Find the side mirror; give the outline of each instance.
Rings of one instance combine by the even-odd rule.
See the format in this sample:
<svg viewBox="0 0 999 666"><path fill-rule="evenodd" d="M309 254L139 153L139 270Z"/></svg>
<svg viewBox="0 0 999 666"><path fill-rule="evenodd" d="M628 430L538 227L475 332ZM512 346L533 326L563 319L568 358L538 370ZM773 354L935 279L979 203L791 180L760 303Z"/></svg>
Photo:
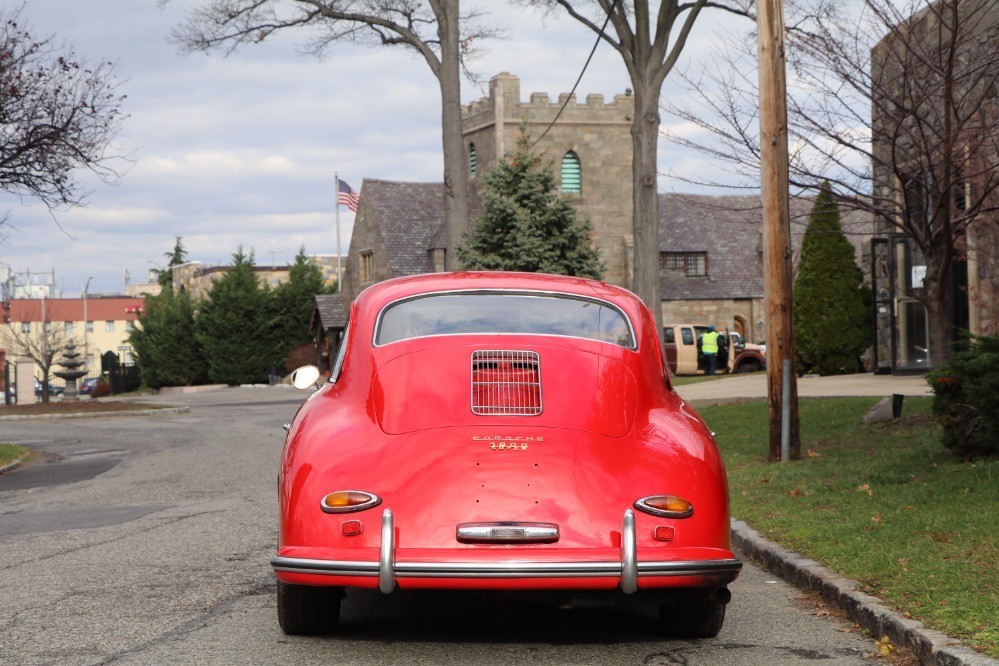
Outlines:
<svg viewBox="0 0 999 666"><path fill-rule="evenodd" d="M291 377L291 382L294 387L300 390L308 389L315 386L321 374L318 368L312 365L307 365L299 368L292 372Z"/></svg>

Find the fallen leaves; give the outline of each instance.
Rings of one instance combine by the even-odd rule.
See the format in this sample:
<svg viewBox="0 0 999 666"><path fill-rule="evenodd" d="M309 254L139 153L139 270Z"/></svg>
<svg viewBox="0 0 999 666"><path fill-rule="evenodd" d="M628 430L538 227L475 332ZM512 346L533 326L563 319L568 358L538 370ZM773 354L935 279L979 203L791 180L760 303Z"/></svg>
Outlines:
<svg viewBox="0 0 999 666"><path fill-rule="evenodd" d="M870 484L863 484L859 486L858 485L857 490L863 492L867 492L869 496L873 496L873 492L871 489Z"/></svg>
<svg viewBox="0 0 999 666"><path fill-rule="evenodd" d="M877 653L883 657L889 657L895 648L888 636L884 635L880 640L876 640L875 644Z"/></svg>

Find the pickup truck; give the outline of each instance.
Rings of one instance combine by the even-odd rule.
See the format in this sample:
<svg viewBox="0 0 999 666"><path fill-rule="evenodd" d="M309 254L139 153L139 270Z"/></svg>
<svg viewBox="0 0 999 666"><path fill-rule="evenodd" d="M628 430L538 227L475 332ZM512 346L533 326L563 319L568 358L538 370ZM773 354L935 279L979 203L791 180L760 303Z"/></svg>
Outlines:
<svg viewBox="0 0 999 666"><path fill-rule="evenodd" d="M709 329L707 325L680 324L664 326L663 333L665 357L671 373L678 375L688 375L703 374L705 370L705 361L700 349L701 336ZM720 331L717 369L719 373L750 372L765 369L766 365L765 348L760 345L744 343L740 335L726 331ZM734 340L734 345L729 342Z"/></svg>

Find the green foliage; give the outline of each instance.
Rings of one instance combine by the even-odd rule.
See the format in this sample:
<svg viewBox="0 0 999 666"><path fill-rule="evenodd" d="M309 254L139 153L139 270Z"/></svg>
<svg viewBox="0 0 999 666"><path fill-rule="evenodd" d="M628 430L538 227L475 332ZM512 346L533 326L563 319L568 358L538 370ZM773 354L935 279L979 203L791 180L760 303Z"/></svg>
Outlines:
<svg viewBox="0 0 999 666"><path fill-rule="evenodd" d="M202 348L195 336L194 304L188 292L173 294L168 285L158 296L146 296L143 313L138 317L138 326L129 333L129 341L135 352L143 383L151 388L166 386L194 385L204 381L206 374L206 362Z"/></svg>
<svg viewBox="0 0 999 666"><path fill-rule="evenodd" d="M517 141L517 151L494 166L484 179L484 210L457 248L457 255L462 265L469 270L525 271L588 277L600 279L604 269L597 250L590 245L589 238L592 228L588 220L577 219L575 208L556 192L556 181L550 163L544 163L533 151L523 129Z"/></svg>
<svg viewBox="0 0 999 666"><path fill-rule="evenodd" d="M211 382L231 384L257 383L267 381L267 370L274 358L274 330L269 305L269 292L260 288L254 269L253 254L245 255L241 247L233 256L233 266L215 282L206 300L201 303L195 323L195 337L204 349L208 368L208 378Z"/></svg>
<svg viewBox="0 0 999 666"><path fill-rule="evenodd" d="M815 560L847 578L862 581L865 589L907 614L994 657L999 657L999 569L994 565L999 554L999 512L988 508L999 505L999 455L966 462L939 447L940 428L931 414L932 398L907 396L901 420L865 425L861 420L877 398L829 398L800 400L802 461L783 464L767 463L768 407L767 401L729 404L699 410L715 434L728 471L732 515L788 549Z"/></svg>
<svg viewBox="0 0 999 666"><path fill-rule="evenodd" d="M323 276L321 270L307 258L302 246L293 263L289 268L289 279L277 287L273 292L271 313L273 318L274 348L270 366L280 366L290 351L296 347L313 342L312 332L309 328L309 322L315 306L315 296L329 291L323 284Z"/></svg>
<svg viewBox="0 0 999 666"><path fill-rule="evenodd" d="M180 236L176 236L174 249L170 252L163 253L168 260L167 267L159 273L157 281L165 291L172 288L172 272L173 268L186 262L187 253L183 246Z"/></svg>
<svg viewBox="0 0 999 666"><path fill-rule="evenodd" d="M927 374L927 379L934 392L933 411L943 428L943 444L960 456L973 456L999 453L999 336L973 338L966 349L953 353L948 362Z"/></svg>
<svg viewBox="0 0 999 666"><path fill-rule="evenodd" d="M852 373L860 370L860 357L869 345L871 335L870 316L862 284L862 272L856 264L854 248L842 232L839 210L827 183L816 199L802 243L798 272L794 287L794 313L795 341L798 367L801 372L828 375Z"/></svg>

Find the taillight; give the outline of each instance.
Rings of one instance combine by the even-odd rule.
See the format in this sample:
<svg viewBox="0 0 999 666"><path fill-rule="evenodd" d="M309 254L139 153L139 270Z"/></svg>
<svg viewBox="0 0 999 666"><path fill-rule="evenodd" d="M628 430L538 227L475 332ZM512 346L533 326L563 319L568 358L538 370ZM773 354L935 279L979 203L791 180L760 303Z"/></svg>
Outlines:
<svg viewBox="0 0 999 666"><path fill-rule="evenodd" d="M365 510L379 505L382 501L379 496L363 491L347 490L345 491L335 491L324 496L321 502L321 507L324 512L331 513L345 513Z"/></svg>
<svg viewBox="0 0 999 666"><path fill-rule="evenodd" d="M687 518L693 514L693 505L687 500L678 496L668 495L655 495L642 498L635 502L635 508L649 514L662 517L677 518Z"/></svg>

